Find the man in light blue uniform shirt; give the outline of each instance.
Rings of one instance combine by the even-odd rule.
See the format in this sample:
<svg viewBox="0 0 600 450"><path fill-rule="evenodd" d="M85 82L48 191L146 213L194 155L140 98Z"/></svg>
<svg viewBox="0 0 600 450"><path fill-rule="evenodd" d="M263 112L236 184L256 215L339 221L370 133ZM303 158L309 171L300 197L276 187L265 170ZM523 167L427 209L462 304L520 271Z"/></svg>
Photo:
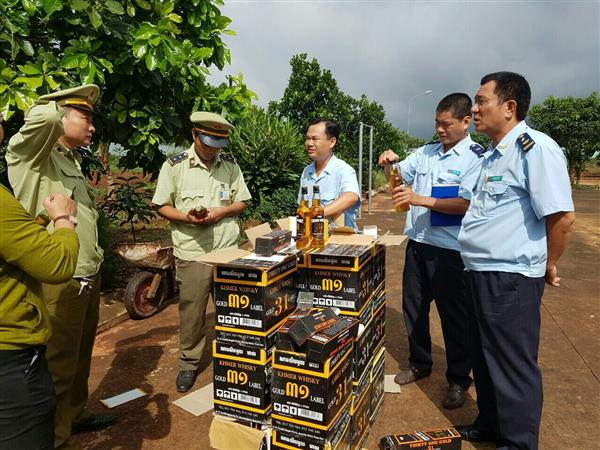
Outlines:
<svg viewBox="0 0 600 450"><path fill-rule="evenodd" d="M440 139L419 148L398 165L403 181L412 187L404 186L394 189L394 205L409 204L410 208L407 214L405 233L409 238L407 246L403 278L403 313L409 341L409 365L395 376L397 384L407 384L430 375L432 366L431 343L429 328L430 303L434 298L440 316L446 349L448 391L442 405L448 409L459 407L464 403L467 391L472 381L470 377L471 365L469 356L467 310L464 294L464 269L459 251L458 236L461 216L467 210L479 173L481 162L479 156L485 148L471 140L467 132L471 119L471 101L468 95L461 93L453 93L441 100L436 109L436 131ZM456 186L458 196L454 198L432 198L432 187L437 184ZM379 163L387 168L389 163L398 162L398 156L389 149L380 156ZM432 212L445 214L444 219L456 224L443 226L432 225Z"/></svg>
<svg viewBox="0 0 600 450"><path fill-rule="evenodd" d="M305 148L309 157L313 162L304 168L300 181L300 188L307 185L310 198L312 198L312 186L316 184L320 190L321 203L324 207L326 217L331 224L339 215L344 214L344 225L352 228L357 229L356 218L360 203L360 191L355 170L344 161L334 156L334 148L339 136L340 128L336 123L330 120L318 118L310 123L305 138ZM298 204L301 199L301 189L298 198Z"/></svg>
<svg viewBox="0 0 600 450"><path fill-rule="evenodd" d="M509 72L499 72L484 76L472 107L476 129L490 137L492 142L482 157L483 163L475 194L463 222L459 237L461 253L467 272L467 285L470 305L472 356L479 414L473 424L456 426L463 439L473 441L495 441L498 449L537 449L543 396L541 372L537 363L540 331L540 304L545 282L552 286L560 286L555 265L567 246L574 221L574 211L566 160L559 146L549 136L528 127L524 121L528 110L531 94L529 83L520 75Z"/></svg>

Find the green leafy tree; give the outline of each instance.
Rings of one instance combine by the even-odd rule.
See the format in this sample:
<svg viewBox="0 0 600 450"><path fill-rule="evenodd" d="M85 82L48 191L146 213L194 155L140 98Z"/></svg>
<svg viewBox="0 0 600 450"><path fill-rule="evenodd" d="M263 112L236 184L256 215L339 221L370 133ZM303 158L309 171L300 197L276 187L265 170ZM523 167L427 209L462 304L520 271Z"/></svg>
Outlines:
<svg viewBox="0 0 600 450"><path fill-rule="evenodd" d="M551 96L547 98L540 104L534 105L529 111L528 120L534 128L551 136L564 149L572 182L579 184L582 172L587 163L600 148L600 99L597 92L593 92L587 97L582 98L568 97L557 98Z"/></svg>
<svg viewBox="0 0 600 450"><path fill-rule="evenodd" d="M114 184L113 188L104 200L101 206L103 211L112 219L119 222L119 226L129 225L134 242L136 241L135 230L135 224L142 222L148 224L155 216L155 212L150 203L153 191L145 186L145 183L136 176L124 177L119 176Z"/></svg>
<svg viewBox="0 0 600 450"><path fill-rule="evenodd" d="M304 149L301 134L297 126L290 121L276 117L257 107L252 107L230 135L230 144L226 150L234 155L244 175L245 181L253 197L244 216L262 221L271 221L289 214L290 195L295 206L299 179L303 168L309 161Z"/></svg>
<svg viewBox="0 0 600 450"><path fill-rule="evenodd" d="M7 120L16 114L16 120L9 121L9 134L17 130L22 122L22 114L41 94L83 83L95 83L101 86L102 94L96 117L96 145L106 168L108 164L108 150L110 143L118 143L128 150L120 161L122 168L140 167L154 175L158 173L164 157L159 150L159 144L182 144L189 139L188 117L192 110L201 109L220 113L233 121L243 115L254 95L245 85L241 74L215 87L206 81L211 66L221 69L230 62L230 52L220 38L225 34L234 34L228 27L231 20L220 13L221 0L1 0L0 5L0 109Z"/></svg>
<svg viewBox="0 0 600 450"><path fill-rule="evenodd" d="M309 61L306 54L293 55L290 61L291 73L287 86L280 100L269 104L269 112L288 119L304 133L309 122L316 117L324 117L332 119L340 124L341 132L336 148L337 155L358 169L359 135L359 122L374 126L373 165L376 165L376 157L383 151L389 148L403 156L407 149L417 147L425 141L413 138L395 128L386 118L384 109L378 102L370 101L365 94L356 99L342 92L330 70L323 69L315 58ZM368 139L369 129L365 127L363 141L363 178L365 181L368 168Z"/></svg>

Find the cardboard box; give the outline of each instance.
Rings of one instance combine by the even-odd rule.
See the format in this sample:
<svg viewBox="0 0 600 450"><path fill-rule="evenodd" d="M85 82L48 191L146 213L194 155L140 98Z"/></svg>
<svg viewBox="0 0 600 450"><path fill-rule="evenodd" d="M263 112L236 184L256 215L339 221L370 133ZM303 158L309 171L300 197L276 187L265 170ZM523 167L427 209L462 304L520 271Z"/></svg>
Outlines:
<svg viewBox="0 0 600 450"><path fill-rule="evenodd" d="M386 296L385 291L381 291L378 297L373 301L373 328L371 348L371 355L375 355L384 344L385 342L385 332L386 304L385 300Z"/></svg>
<svg viewBox="0 0 600 450"><path fill-rule="evenodd" d="M226 262L214 265L214 293L216 316L216 326L220 327L257 332L268 332L294 310L296 305L297 292L293 285L293 279L296 268L296 258L292 256L276 256L269 258L260 258L252 255Z"/></svg>
<svg viewBox="0 0 600 450"><path fill-rule="evenodd" d="M361 444L365 441L367 435L370 428L370 408L371 392L370 373L366 371L363 377L358 383L356 391L352 395L351 418L351 429L352 427L351 438L351 449L360 449Z"/></svg>
<svg viewBox="0 0 600 450"><path fill-rule="evenodd" d="M275 350L274 355L274 368L271 392L273 403L272 425L275 430L295 433L305 438L324 442L331 428L350 399L352 383L352 356L353 342L350 341L330 359L323 362L308 360L307 354Z"/></svg>
<svg viewBox="0 0 600 450"><path fill-rule="evenodd" d="M339 316L335 316L336 320L333 324L311 334L307 340L305 346L305 352L310 360L315 361L324 361L332 357L349 343L356 341L359 326L359 322L355 319L349 317Z"/></svg>
<svg viewBox="0 0 600 450"><path fill-rule="evenodd" d="M383 403L384 397L385 362L385 349L383 346L374 357L370 369L371 390L370 399L370 423L373 424L380 410Z"/></svg>
<svg viewBox="0 0 600 450"><path fill-rule="evenodd" d="M277 349L295 352L301 351L301 348L295 342L289 332L290 327L295 324L296 320L323 309L319 308L296 308L286 319L283 325L280 326L276 331L276 345Z"/></svg>
<svg viewBox="0 0 600 450"><path fill-rule="evenodd" d="M287 230L275 230L264 235L257 237L255 241L255 253L259 255L268 257L289 246L291 241L291 231Z"/></svg>
<svg viewBox="0 0 600 450"><path fill-rule="evenodd" d="M318 307L328 306L340 308L340 310L357 312L361 310L363 305L367 302L373 289L372 268L373 245L351 245L330 244L323 248L308 254L309 276L309 290L315 293L314 305Z"/></svg>
<svg viewBox="0 0 600 450"><path fill-rule="evenodd" d="M272 358L267 356L267 351L263 349L256 349L219 343L213 340L213 360L214 406L215 413L229 417L259 423L267 423L271 412L270 386L272 367Z"/></svg>
<svg viewBox="0 0 600 450"><path fill-rule="evenodd" d="M357 385L359 381L368 370L372 357L372 349L374 329L374 325L373 318L370 319L366 326L361 324L362 331L356 339L353 354L353 385Z"/></svg>
<svg viewBox="0 0 600 450"><path fill-rule="evenodd" d="M271 329L264 332L256 332L247 330L215 325L215 336L218 343L239 345L256 349L266 349L269 355L276 344L277 337L277 333L280 327L286 322L287 318L283 318L283 319L271 328Z"/></svg>
<svg viewBox="0 0 600 450"><path fill-rule="evenodd" d="M458 432L453 428L447 428L441 429L393 435L387 436L381 439L379 445L379 450L401 450L405 449L440 450L461 450L461 438Z"/></svg>
<svg viewBox="0 0 600 450"><path fill-rule="evenodd" d="M385 276L386 254L386 248L384 244L379 243L374 244L372 269L373 285L375 290L382 286L385 287Z"/></svg>
<svg viewBox="0 0 600 450"><path fill-rule="evenodd" d="M309 337L314 333L330 327L338 321L338 317L331 308L324 308L322 309L314 309L307 314L299 317L290 325L287 331L291 338L298 347L303 346Z"/></svg>
<svg viewBox="0 0 600 450"><path fill-rule="evenodd" d="M350 415L350 406L349 403L336 422L331 428L329 432L329 436L322 442L305 438L292 432L273 430L272 434L271 449L274 450L348 450L350 443L351 436Z"/></svg>

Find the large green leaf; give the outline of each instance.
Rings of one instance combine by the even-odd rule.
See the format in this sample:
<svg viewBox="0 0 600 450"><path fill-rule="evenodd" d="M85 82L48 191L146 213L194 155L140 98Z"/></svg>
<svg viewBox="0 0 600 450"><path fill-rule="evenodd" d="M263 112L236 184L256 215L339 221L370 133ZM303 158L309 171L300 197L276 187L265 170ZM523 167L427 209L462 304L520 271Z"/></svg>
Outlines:
<svg viewBox="0 0 600 450"><path fill-rule="evenodd" d="M118 1L114 0L105 0L105 7L112 13L118 15L122 15L125 13L125 9L123 7Z"/></svg>
<svg viewBox="0 0 600 450"><path fill-rule="evenodd" d="M21 65L17 66L19 70L23 73L27 75L38 75L42 73L41 69L38 67L34 65L30 64L25 64L27 65Z"/></svg>
<svg viewBox="0 0 600 450"><path fill-rule="evenodd" d="M69 3L70 8L74 10L75 11L85 10L86 9L90 6L88 1L84 0L70 0Z"/></svg>
<svg viewBox="0 0 600 450"><path fill-rule="evenodd" d="M100 14L96 8L92 6L90 6L86 11L88 15L90 22L95 29L99 28L102 24L102 18Z"/></svg>
<svg viewBox="0 0 600 450"><path fill-rule="evenodd" d="M79 67L79 58L81 54L77 53L73 54L66 54L62 60L62 66L67 69L72 69L78 67Z"/></svg>
<svg viewBox="0 0 600 450"><path fill-rule="evenodd" d="M47 17L51 16L54 12L61 11L63 7L63 3L62 0L41 0L42 6L45 12Z"/></svg>
<svg viewBox="0 0 600 450"><path fill-rule="evenodd" d="M156 57L156 53L154 49L153 49L147 53L145 57L145 60L146 66L148 70L152 71L157 68L158 61Z"/></svg>
<svg viewBox="0 0 600 450"><path fill-rule="evenodd" d="M15 78L14 83L27 85L27 87L33 91L34 91L41 86L42 86L44 80L42 75L38 77L19 77Z"/></svg>

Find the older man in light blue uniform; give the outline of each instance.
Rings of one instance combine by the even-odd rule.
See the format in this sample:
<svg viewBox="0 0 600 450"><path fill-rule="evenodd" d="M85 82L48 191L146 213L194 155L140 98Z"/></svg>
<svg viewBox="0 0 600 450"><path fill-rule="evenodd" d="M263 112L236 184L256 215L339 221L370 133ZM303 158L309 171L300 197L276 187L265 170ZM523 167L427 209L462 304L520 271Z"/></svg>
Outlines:
<svg viewBox="0 0 600 450"><path fill-rule="evenodd" d="M521 75L509 72L499 72L485 76L477 93L473 110L476 129L492 138L492 143L483 155L482 169L470 207L463 221L459 239L462 257L466 268L472 320L473 369L477 393L479 415L473 424L456 426L463 439L473 441L495 441L499 449L537 449L543 396L541 372L537 363L540 331L540 304L545 282L553 286L560 286L555 265L567 246L574 220L574 209L565 157L557 143L545 134L531 129L524 122L531 96L529 85Z"/></svg>
<svg viewBox="0 0 600 450"><path fill-rule="evenodd" d="M325 217L329 219L330 223L343 213L344 217L344 225L352 228L357 229L356 218L360 204L360 191L355 170L344 161L338 158L333 154L335 145L339 136L339 126L331 120L323 119L315 119L310 125L305 136L305 146L308 156L313 162L304 168L300 181L298 204L301 198L301 186L307 186L312 199L312 186L316 184L320 190L321 203L325 210Z"/></svg>
<svg viewBox="0 0 600 450"><path fill-rule="evenodd" d="M432 366L431 339L429 328L430 302L435 299L441 321L446 350L448 391L443 403L444 408L451 409L461 406L466 398L466 392L472 381L470 377L471 365L468 342L467 307L464 294L464 270L459 251L458 236L462 215L467 210L479 173L481 162L479 155L485 148L471 140L467 132L471 119L471 101L468 95L461 93L453 93L441 100L436 109L436 131L440 139L418 149L398 165L404 182L412 187L402 186L394 190L394 203L411 205L407 214L405 233L409 238L407 245L403 278L403 313L409 341L409 366L398 373L394 380L399 384L404 385L430 375ZM455 198L436 198L432 196L433 186L438 184L445 189L455 190ZM384 166L398 160L398 156L391 151L386 151L379 157L379 163ZM431 220L437 213L439 221Z"/></svg>

